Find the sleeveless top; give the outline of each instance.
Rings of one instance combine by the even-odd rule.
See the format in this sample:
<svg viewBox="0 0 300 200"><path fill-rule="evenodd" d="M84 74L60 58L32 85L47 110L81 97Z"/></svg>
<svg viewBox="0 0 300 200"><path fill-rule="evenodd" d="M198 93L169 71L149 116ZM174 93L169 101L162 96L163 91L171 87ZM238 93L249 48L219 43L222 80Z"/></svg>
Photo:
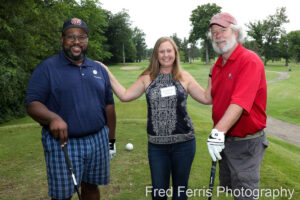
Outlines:
<svg viewBox="0 0 300 200"><path fill-rule="evenodd" d="M159 73L157 77L150 83L146 90L146 96L148 108L148 117L147 124L148 142L155 144L172 144L186 141L191 140L195 138L195 133L191 119L187 111L187 99L188 95L185 89L179 81L174 81L172 75L173 74L167 74Z"/></svg>

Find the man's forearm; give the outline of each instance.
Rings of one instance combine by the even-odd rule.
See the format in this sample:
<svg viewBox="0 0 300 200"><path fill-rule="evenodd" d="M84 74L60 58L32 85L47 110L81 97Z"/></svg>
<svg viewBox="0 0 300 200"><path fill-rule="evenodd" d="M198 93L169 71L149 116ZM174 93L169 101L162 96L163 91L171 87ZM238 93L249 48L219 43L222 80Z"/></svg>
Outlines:
<svg viewBox="0 0 300 200"><path fill-rule="evenodd" d="M33 101L27 105L27 113L35 120L40 123L44 125L49 125L52 120L56 118L60 118L57 114L49 110L45 105L40 102L36 101Z"/></svg>
<svg viewBox="0 0 300 200"><path fill-rule="evenodd" d="M243 112L243 108L238 105L234 104L230 104L225 113L219 122L216 124L215 128L219 131L226 133L238 120L242 114Z"/></svg>
<svg viewBox="0 0 300 200"><path fill-rule="evenodd" d="M112 105L107 105L106 107L106 111L107 125L109 129L109 139L115 139L116 120L116 116L114 104L110 104Z"/></svg>

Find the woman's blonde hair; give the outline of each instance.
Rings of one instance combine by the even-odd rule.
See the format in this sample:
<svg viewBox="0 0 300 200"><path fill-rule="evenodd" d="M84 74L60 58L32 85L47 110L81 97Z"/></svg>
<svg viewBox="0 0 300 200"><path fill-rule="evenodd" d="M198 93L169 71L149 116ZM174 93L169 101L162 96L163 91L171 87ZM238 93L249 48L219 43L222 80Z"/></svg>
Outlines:
<svg viewBox="0 0 300 200"><path fill-rule="evenodd" d="M172 71L173 79L177 81L182 79L182 71L180 65L180 57L178 49L176 43L169 37L161 37L156 41L152 54L149 66L143 71L141 75L150 75L151 80L154 80L157 76L159 74L160 68L160 64L158 58L158 50L161 44L168 41L169 42L171 43L175 52L175 59L173 65Z"/></svg>

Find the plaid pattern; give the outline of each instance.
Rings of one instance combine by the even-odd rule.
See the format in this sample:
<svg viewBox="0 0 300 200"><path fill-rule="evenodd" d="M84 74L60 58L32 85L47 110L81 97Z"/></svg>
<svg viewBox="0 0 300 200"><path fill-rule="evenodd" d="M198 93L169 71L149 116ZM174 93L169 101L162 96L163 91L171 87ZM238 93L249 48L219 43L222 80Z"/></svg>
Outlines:
<svg viewBox="0 0 300 200"><path fill-rule="evenodd" d="M98 185L105 185L109 183L109 170L110 164L109 153L108 128L105 126L102 130L95 134L80 138L69 138L67 142L67 146L69 157L77 182L78 186L80 186L81 181ZM49 190L48 195L53 198L58 199L63 199L71 197L76 192L73 183L72 178L66 163L62 149L60 145L60 141L55 139L49 132L48 130L42 129L42 142L44 149L47 171L48 184Z"/></svg>

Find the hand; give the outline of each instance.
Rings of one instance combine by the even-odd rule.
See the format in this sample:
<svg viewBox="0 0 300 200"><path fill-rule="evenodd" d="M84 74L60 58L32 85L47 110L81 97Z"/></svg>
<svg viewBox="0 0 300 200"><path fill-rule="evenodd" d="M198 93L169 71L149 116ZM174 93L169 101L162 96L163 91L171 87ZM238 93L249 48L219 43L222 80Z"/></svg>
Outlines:
<svg viewBox="0 0 300 200"><path fill-rule="evenodd" d="M62 118L58 117L59 118L54 118L49 124L50 133L52 134L55 139L59 139L61 144L61 146L63 146L67 144L68 134L68 127L66 123Z"/></svg>
<svg viewBox="0 0 300 200"><path fill-rule="evenodd" d="M117 140L114 139L109 139L109 147L110 159L111 159L116 156L116 145L115 141Z"/></svg>
<svg viewBox="0 0 300 200"><path fill-rule="evenodd" d="M225 147L224 140L225 140L225 136L224 132L221 132L216 129L212 129L211 133L207 141L207 145L208 147L209 153L213 161L221 160L222 158L220 154Z"/></svg>

